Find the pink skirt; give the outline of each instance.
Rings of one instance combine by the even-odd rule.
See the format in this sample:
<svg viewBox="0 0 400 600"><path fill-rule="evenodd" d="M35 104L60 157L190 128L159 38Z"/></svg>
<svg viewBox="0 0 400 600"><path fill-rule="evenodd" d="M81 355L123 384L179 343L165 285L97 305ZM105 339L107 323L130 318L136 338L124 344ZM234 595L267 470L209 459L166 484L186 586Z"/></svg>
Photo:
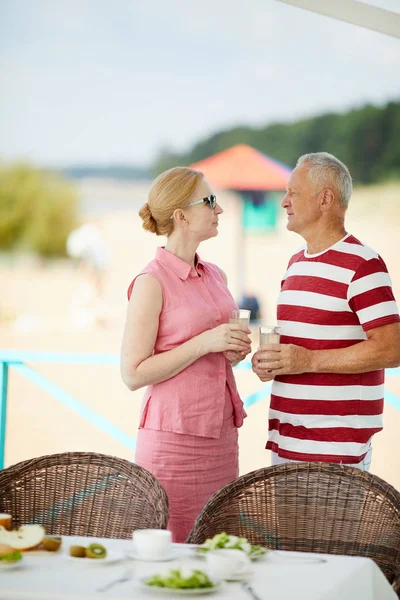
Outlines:
<svg viewBox="0 0 400 600"><path fill-rule="evenodd" d="M174 542L184 542L192 529L195 520L205 504L214 493L238 477L239 473L238 460L238 433L234 423L232 402L227 389L222 431L219 439L201 437L148 429L139 429L135 457L135 462L149 471L160 481L169 498L169 520L168 527L172 532Z"/></svg>

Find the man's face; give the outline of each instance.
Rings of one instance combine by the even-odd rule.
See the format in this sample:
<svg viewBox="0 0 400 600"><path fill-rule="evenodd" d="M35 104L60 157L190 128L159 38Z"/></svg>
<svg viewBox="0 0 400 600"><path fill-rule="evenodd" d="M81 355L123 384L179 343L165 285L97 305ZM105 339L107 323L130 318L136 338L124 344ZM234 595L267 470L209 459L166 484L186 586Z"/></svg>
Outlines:
<svg viewBox="0 0 400 600"><path fill-rule="evenodd" d="M288 231L293 231L304 237L313 233L319 222L322 215L320 207L318 190L313 189L312 185L309 181L307 176L308 166L302 166L294 169L289 178L287 186L287 192L280 205L286 210L288 218L287 227Z"/></svg>

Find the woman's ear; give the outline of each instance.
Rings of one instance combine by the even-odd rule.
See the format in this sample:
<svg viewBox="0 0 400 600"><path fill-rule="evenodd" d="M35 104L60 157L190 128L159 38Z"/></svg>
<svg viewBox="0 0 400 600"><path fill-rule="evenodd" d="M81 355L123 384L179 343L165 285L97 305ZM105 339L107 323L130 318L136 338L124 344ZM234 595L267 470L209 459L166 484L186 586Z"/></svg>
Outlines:
<svg viewBox="0 0 400 600"><path fill-rule="evenodd" d="M176 209L174 212L174 218L177 224L181 226L182 227L187 227L189 223L187 217L182 209Z"/></svg>

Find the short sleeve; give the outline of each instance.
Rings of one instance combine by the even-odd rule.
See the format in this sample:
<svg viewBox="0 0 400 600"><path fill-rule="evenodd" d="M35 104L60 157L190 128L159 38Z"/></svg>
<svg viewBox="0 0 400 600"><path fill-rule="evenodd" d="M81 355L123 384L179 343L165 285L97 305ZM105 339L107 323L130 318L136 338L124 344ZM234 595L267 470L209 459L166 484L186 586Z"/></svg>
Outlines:
<svg viewBox="0 0 400 600"><path fill-rule="evenodd" d="M348 300L350 308L357 314L360 323L365 331L388 324L399 322L400 320L398 308L392 290L392 283L386 265L380 256L375 257L362 263L357 269L349 285L348 292Z"/></svg>

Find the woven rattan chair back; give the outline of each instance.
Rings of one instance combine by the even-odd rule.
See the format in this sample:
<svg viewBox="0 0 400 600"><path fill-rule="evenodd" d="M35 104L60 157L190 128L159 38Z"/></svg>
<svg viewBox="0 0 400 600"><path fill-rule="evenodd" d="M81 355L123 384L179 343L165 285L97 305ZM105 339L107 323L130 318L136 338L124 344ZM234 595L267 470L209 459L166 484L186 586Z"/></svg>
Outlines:
<svg viewBox="0 0 400 600"><path fill-rule="evenodd" d="M255 471L242 476L213 495L199 515L187 541L191 543L200 543L223 530L229 534L247 537L251 543L275 549L366 556L375 560L391 583L400 576L400 494L391 486L376 476L353 468L323 463L289 463Z"/></svg>
<svg viewBox="0 0 400 600"><path fill-rule="evenodd" d="M89 536L111 538L130 538L133 530L140 528L166 528L168 519L168 499L166 493L158 481L148 471L124 459L96 453L71 452L44 456L19 463L0 471L0 512L12 514L14 527L24 524L43 524L48 534Z"/></svg>

